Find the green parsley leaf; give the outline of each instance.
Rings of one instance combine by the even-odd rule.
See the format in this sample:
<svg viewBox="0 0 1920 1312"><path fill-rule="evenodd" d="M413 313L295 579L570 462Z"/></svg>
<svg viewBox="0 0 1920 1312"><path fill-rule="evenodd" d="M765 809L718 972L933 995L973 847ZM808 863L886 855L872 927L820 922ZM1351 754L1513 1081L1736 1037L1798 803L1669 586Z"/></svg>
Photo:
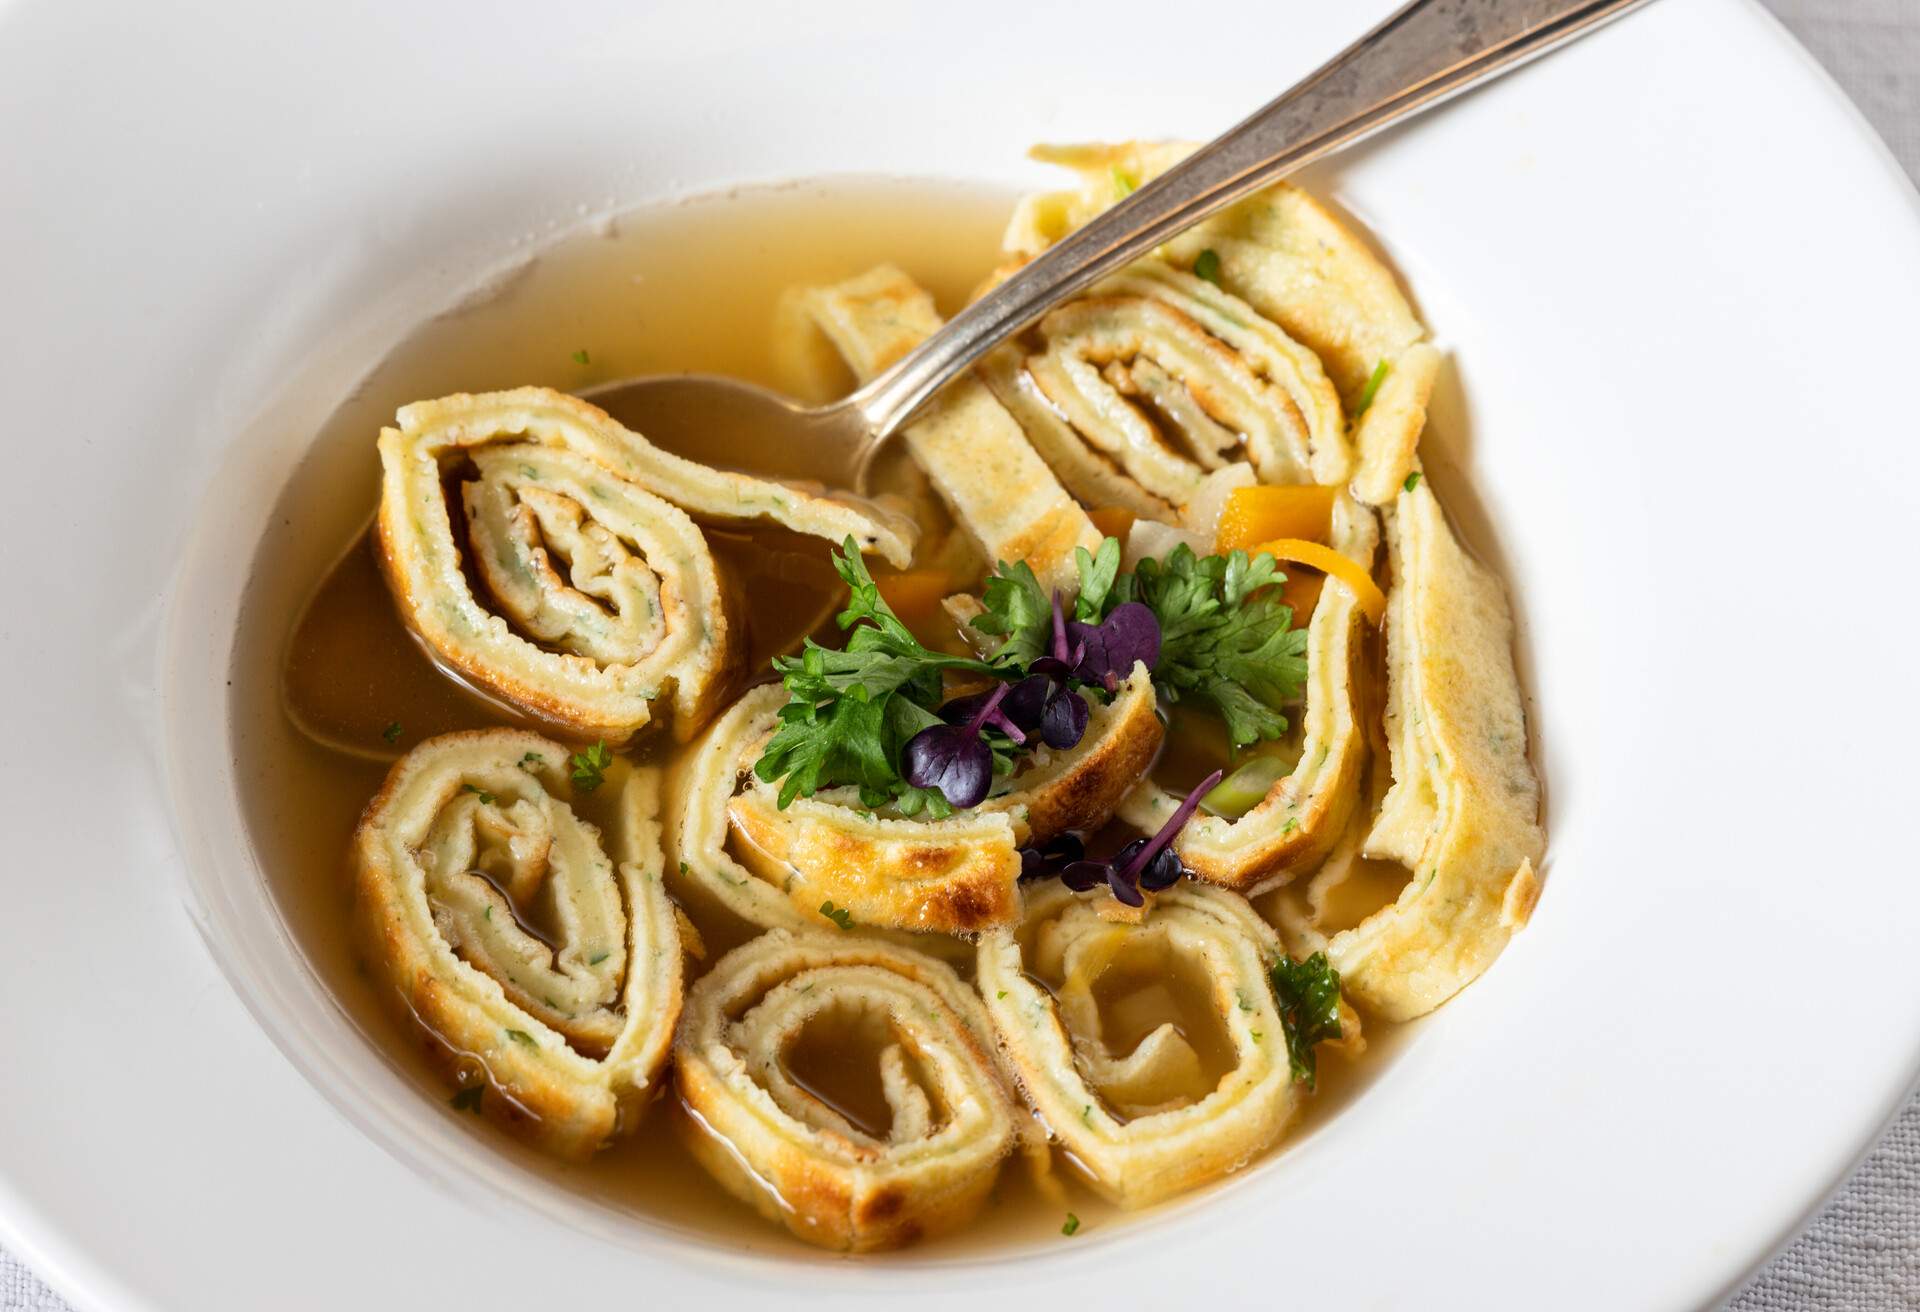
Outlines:
<svg viewBox="0 0 1920 1312"><path fill-rule="evenodd" d="M944 670L992 673L990 665L968 658L949 656L926 648L886 605L850 536L834 556L835 568L850 589L850 598L837 623L850 634L843 650L831 650L808 639L799 655L780 657L773 662L790 697L779 713L780 725L754 766L755 773L768 783L779 781L778 806L828 787L857 787L861 804L869 810L891 802L904 816L925 813L937 819L952 814L942 794L912 787L900 776L897 764L908 739L940 720L935 712L942 699Z"/></svg>
<svg viewBox="0 0 1920 1312"><path fill-rule="evenodd" d="M1013 563L1000 562L986 583L981 597L986 610L971 623L978 632L1004 638L1002 645L992 654L994 664L1025 667L1047 650L1051 632L1051 601L1027 561Z"/></svg>
<svg viewBox="0 0 1920 1312"><path fill-rule="evenodd" d="M588 351L584 348L574 351L571 357L576 364L583 366L590 364L590 359Z"/></svg>
<svg viewBox="0 0 1920 1312"><path fill-rule="evenodd" d="M1383 358L1376 365L1363 389L1352 413L1352 418L1357 421L1370 406L1389 371L1389 362Z"/></svg>
<svg viewBox="0 0 1920 1312"><path fill-rule="evenodd" d="M1118 575L1122 552L1119 539L1109 537L1104 539L1095 554L1090 554L1082 547L1075 547L1075 560L1080 582L1080 590L1074 605L1074 618L1084 622L1098 622L1104 614Z"/></svg>
<svg viewBox="0 0 1920 1312"><path fill-rule="evenodd" d="M590 957L588 964L591 966L597 965L604 961L610 956L610 952L604 950Z"/></svg>
<svg viewBox="0 0 1920 1312"><path fill-rule="evenodd" d="M495 800L495 796L491 793L486 791L471 783L463 783L462 791L469 792L477 795L481 804L490 806Z"/></svg>
<svg viewBox="0 0 1920 1312"><path fill-rule="evenodd" d="M1211 248L1202 250L1193 262L1192 271L1195 276L1218 286L1220 285L1219 273L1220 259L1216 251Z"/></svg>
<svg viewBox="0 0 1920 1312"><path fill-rule="evenodd" d="M996 994L996 999L1004 999L1007 995L1007 990L999 990Z"/></svg>
<svg viewBox="0 0 1920 1312"><path fill-rule="evenodd" d="M1272 968L1271 981L1282 1019L1292 1077L1313 1090L1317 1080L1316 1045L1322 1041L1341 1038L1339 974L1329 964L1324 952L1317 952L1299 963L1284 955Z"/></svg>
<svg viewBox="0 0 1920 1312"><path fill-rule="evenodd" d="M539 1044L534 1038L525 1032L517 1029L506 1029L505 1034L512 1040L526 1046L538 1048Z"/></svg>
<svg viewBox="0 0 1920 1312"><path fill-rule="evenodd" d="M850 931L853 926L853 920L850 912L843 908L836 908L831 900L823 901L819 911L839 927L840 931Z"/></svg>
<svg viewBox="0 0 1920 1312"><path fill-rule="evenodd" d="M1132 573L1119 576L1110 598L1114 604L1138 599L1152 609L1162 629L1161 654L1152 675L1159 693L1169 702L1190 701L1212 709L1223 717L1235 752L1259 740L1281 738L1289 723L1281 709L1299 700L1306 676L1307 631L1293 627L1293 610L1281 601L1278 584L1285 580L1271 555L1248 556L1244 551L1199 558L1183 543L1161 560L1143 559Z"/></svg>
<svg viewBox="0 0 1920 1312"><path fill-rule="evenodd" d="M584 751L571 754L569 760L572 781L575 787L585 792L596 791L604 782L604 772L613 762L613 757L603 740L599 741Z"/></svg>
<svg viewBox="0 0 1920 1312"><path fill-rule="evenodd" d="M482 1082L462 1088L452 1095L448 1102L455 1110L466 1112L481 1112L486 1084Z"/></svg>
<svg viewBox="0 0 1920 1312"><path fill-rule="evenodd" d="M1110 168L1110 179L1116 195L1116 199L1123 199L1139 187L1138 179L1130 172L1115 165Z"/></svg>
<svg viewBox="0 0 1920 1312"><path fill-rule="evenodd" d="M381 736L389 744L396 743L403 731L400 722L392 720L383 730Z"/></svg>
<svg viewBox="0 0 1920 1312"><path fill-rule="evenodd" d="M1061 1234L1068 1236L1076 1234L1082 1224L1076 1214L1069 1212L1061 1228Z"/></svg>
<svg viewBox="0 0 1920 1312"><path fill-rule="evenodd" d="M541 753L531 751L524 753L518 764L520 768L526 769L530 767L544 765L544 757Z"/></svg>
<svg viewBox="0 0 1920 1312"><path fill-rule="evenodd" d="M1422 473L1416 470L1409 473L1403 484L1403 490L1410 493L1416 489L1422 480Z"/></svg>

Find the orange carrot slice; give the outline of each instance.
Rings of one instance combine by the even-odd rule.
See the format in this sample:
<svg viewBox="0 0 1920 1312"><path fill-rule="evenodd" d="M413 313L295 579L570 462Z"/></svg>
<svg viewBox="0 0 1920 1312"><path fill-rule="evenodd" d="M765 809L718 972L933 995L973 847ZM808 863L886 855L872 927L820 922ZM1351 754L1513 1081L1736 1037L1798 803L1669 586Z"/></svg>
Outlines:
<svg viewBox="0 0 1920 1312"><path fill-rule="evenodd" d="M1113 537L1125 543L1136 517L1132 511L1122 507L1104 507L1090 510L1088 514L1097 530L1105 537Z"/></svg>
<svg viewBox="0 0 1920 1312"><path fill-rule="evenodd" d="M1322 574L1296 570L1289 573L1281 592L1281 600L1294 611L1293 627L1304 627L1308 624L1323 590L1325 578Z"/></svg>
<svg viewBox="0 0 1920 1312"><path fill-rule="evenodd" d="M1231 492L1217 525L1215 550L1221 554L1277 539L1323 541L1329 536L1332 508L1337 489L1315 485L1277 486L1242 487Z"/></svg>
<svg viewBox="0 0 1920 1312"><path fill-rule="evenodd" d="M1386 598L1365 568L1329 546L1299 539L1281 538L1262 543L1248 550L1250 555L1267 554L1282 562L1294 562L1316 569L1345 583L1353 590L1363 611L1374 625L1379 625L1384 617Z"/></svg>
<svg viewBox="0 0 1920 1312"><path fill-rule="evenodd" d="M876 573L873 578L883 600L904 621L910 624L934 616L944 597L955 591L955 583L944 570L921 569L890 573Z"/></svg>

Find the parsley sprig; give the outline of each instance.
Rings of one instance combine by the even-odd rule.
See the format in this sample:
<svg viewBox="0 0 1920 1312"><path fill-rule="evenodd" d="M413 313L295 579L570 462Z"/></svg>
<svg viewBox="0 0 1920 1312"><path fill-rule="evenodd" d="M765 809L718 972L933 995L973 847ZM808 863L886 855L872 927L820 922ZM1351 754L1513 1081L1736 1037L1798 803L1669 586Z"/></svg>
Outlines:
<svg viewBox="0 0 1920 1312"><path fill-rule="evenodd" d="M1317 1080L1316 1045L1324 1040L1342 1038L1339 975L1321 951L1299 962L1284 956L1272 967L1271 981L1283 1024L1292 1078L1313 1090Z"/></svg>
<svg viewBox="0 0 1920 1312"><path fill-rule="evenodd" d="M1306 675L1307 631L1293 627L1294 611L1281 600L1278 585L1285 581L1271 555L1250 556L1244 551L1200 557L1183 543L1161 560L1145 559L1131 572L1119 571L1120 543L1109 537L1096 554L1077 550L1081 589L1073 607L1078 621L1095 622L1127 602L1145 603L1159 624L1162 645L1152 674L1160 695L1170 702L1188 701L1211 708L1224 718L1234 750L1285 734L1288 722L1283 709L1299 699ZM1026 563L999 566L982 595L987 613L974 620L975 629L1004 638L993 658L996 664L1029 662L1045 648L1050 620L1048 600Z"/></svg>
<svg viewBox="0 0 1920 1312"><path fill-rule="evenodd" d="M947 670L990 675L996 672L986 662L939 653L924 646L883 600L851 536L834 556L835 569L850 588L850 599L836 621L850 635L844 649L832 650L809 639L798 656L776 658L774 666L790 696L780 712L781 724L753 768L761 780L781 782L777 802L783 809L798 797L836 786L855 786L865 807L892 805L902 814L946 817L953 810L940 791L911 786L899 770L905 743L922 730L942 723L938 714Z"/></svg>
<svg viewBox="0 0 1920 1312"><path fill-rule="evenodd" d="M604 772L614 763L612 754L602 739L581 752L571 754L568 761L574 786L584 792L594 792L604 783Z"/></svg>

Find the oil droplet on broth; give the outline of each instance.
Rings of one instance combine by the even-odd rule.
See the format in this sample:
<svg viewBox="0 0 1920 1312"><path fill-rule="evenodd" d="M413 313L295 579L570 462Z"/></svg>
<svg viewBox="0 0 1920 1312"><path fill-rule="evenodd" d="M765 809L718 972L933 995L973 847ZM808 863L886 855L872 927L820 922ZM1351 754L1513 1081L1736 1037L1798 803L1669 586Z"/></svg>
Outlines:
<svg viewBox="0 0 1920 1312"><path fill-rule="evenodd" d="M434 1072L454 1065L468 1081L483 1074L429 1035L395 1020L355 955L344 866L352 828L394 756L434 733L506 723L543 729L448 679L420 649L394 610L364 531L378 492L375 436L401 404L445 394L538 384L575 392L638 373L702 370L790 389L772 340L776 300L789 285L838 279L891 260L931 290L946 314L961 306L998 260L998 239L1013 198L997 191L940 184L850 180L739 193L629 215L559 243L404 339L325 424L283 499L256 561L234 647L233 723L244 805L260 865L300 948L368 1040L391 1055L427 1096L445 1103L452 1091ZM693 1159L682 1140L696 1131L669 1091L634 1132L583 1166L557 1162L471 1118L483 1146L598 1203L734 1250L813 1253L724 1192ZM826 627L841 595L822 543L780 530L708 525L708 535L747 617L750 670ZM1010 1160L988 1206L970 1226L911 1249L912 1256L1057 1243L1063 1205L1091 1232L1123 1218L1066 1171L1065 1197ZM876 1083L834 1069L832 1033L804 1036L789 1057L798 1079L857 1124L883 1125ZM1171 1019L1214 1061L1204 1022L1174 987L1130 984L1123 972L1098 990L1123 1003L1128 1033ZM697 896L683 902L712 959L755 931ZM944 941L936 954L970 975L967 945ZM640 737L632 754L644 759L665 753L661 734ZM576 798L590 821L598 802Z"/></svg>

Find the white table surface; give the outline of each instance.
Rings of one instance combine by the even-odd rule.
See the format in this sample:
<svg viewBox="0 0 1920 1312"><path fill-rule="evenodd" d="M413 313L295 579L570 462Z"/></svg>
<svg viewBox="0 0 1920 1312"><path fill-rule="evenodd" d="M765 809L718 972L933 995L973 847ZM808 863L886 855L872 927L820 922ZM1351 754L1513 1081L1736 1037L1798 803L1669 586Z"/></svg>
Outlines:
<svg viewBox="0 0 1920 1312"><path fill-rule="evenodd" d="M1805 1233L1751 1282L1730 1306L1730 1312L1867 1312L1920 1308L1920 1097L1915 1098L1841 1191L1814 1217ZM1761 0L1795 33L1853 98L1914 179L1920 180L1920 0ZM0 1312L72 1312L64 1302L4 1250L0 1250Z"/></svg>

